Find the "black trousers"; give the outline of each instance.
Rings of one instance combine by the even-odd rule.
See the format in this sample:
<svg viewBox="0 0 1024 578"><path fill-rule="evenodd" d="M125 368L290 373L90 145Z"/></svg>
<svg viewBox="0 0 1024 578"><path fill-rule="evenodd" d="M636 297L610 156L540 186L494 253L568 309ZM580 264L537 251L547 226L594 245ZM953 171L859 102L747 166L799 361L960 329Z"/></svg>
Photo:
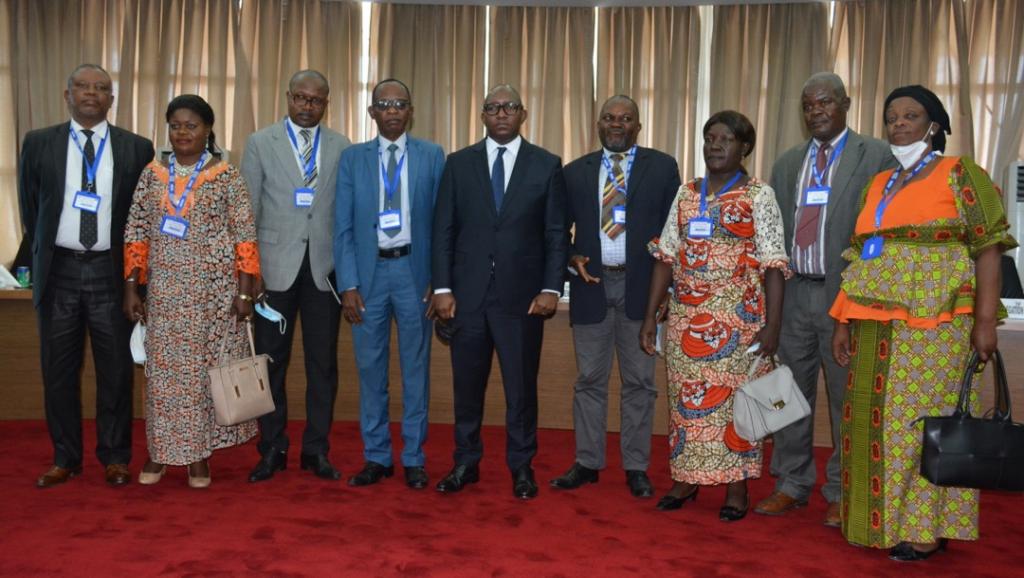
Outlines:
<svg viewBox="0 0 1024 578"><path fill-rule="evenodd" d="M453 372L455 425L455 445L454 460L456 464L475 465L482 459L483 449L480 434L486 389L491 369L493 353L497 351L506 401L506 462L512 472L530 464L537 451L537 380L543 336L543 319L523 312L510 313L501 308L493 278L482 306L474 312L458 311L455 320L456 331L450 344Z"/></svg>
<svg viewBox="0 0 1024 578"><path fill-rule="evenodd" d="M258 315L255 322L255 345L258 353L266 353L272 358L268 370L276 411L259 418L261 434L258 450L263 455L275 452L287 452L289 445L286 430L288 416L285 383L292 347L296 319L301 315L306 378L306 425L303 435L302 454L327 454L329 450L329 438L338 386L337 344L340 320L340 306L330 292L318 290L312 277L307 250L300 270L292 286L286 291L267 291L267 303L287 319L286 331L282 336L278 323L273 323Z"/></svg>
<svg viewBox="0 0 1024 578"><path fill-rule="evenodd" d="M115 271L108 252L80 254L59 250L54 255L46 290L38 309L38 321L46 419L54 450L54 465L71 469L82 464L83 456L81 392L81 377L86 330L90 338L96 375L96 397L97 457L102 464L128 463L131 458L131 440L133 365L129 345L131 325L122 313L121 302L115 289L121 278L120 272Z"/></svg>

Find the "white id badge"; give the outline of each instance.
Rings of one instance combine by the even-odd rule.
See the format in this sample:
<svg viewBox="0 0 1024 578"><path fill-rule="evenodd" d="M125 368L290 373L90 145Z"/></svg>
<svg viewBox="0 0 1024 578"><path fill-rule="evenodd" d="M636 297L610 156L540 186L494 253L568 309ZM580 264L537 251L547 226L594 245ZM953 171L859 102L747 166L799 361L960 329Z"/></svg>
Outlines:
<svg viewBox="0 0 1024 578"><path fill-rule="evenodd" d="M96 213L98 212L101 200L100 196L86 191L77 191L73 200L73 207L80 210L92 213Z"/></svg>
<svg viewBox="0 0 1024 578"><path fill-rule="evenodd" d="M188 231L189 225L188 221L180 217L172 216L163 216L160 229L161 233L177 238L182 239L186 237Z"/></svg>
<svg viewBox="0 0 1024 578"><path fill-rule="evenodd" d="M296 207L309 207L312 205L314 198L314 189L306 187L294 189L294 202Z"/></svg>
<svg viewBox="0 0 1024 578"><path fill-rule="evenodd" d="M694 218L689 221L688 230L688 237L693 238L707 238L712 235L713 227L711 220L708 218Z"/></svg>
<svg viewBox="0 0 1024 578"><path fill-rule="evenodd" d="M812 186L805 189L804 206L817 206L826 205L828 202L831 188L827 186Z"/></svg>
<svg viewBox="0 0 1024 578"><path fill-rule="evenodd" d="M617 225L626 225L626 207L622 205L618 205L613 207L612 218L613 216L613 223Z"/></svg>
<svg viewBox="0 0 1024 578"><path fill-rule="evenodd" d="M379 213L379 227L384 230L400 229L402 225L401 220L401 214L399 210L391 210L387 211L383 211Z"/></svg>

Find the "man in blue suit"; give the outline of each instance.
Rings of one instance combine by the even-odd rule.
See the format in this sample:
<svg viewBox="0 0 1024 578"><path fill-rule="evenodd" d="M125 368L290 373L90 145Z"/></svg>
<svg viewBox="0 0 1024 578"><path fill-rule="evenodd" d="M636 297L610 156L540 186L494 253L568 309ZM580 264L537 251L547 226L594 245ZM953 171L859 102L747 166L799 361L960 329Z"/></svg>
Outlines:
<svg viewBox="0 0 1024 578"><path fill-rule="evenodd" d="M403 448L401 458L408 487L422 490L428 483L422 446L427 436L431 331L429 290L431 262L431 226L435 200L444 164L444 153L438 145L409 136L406 131L413 114L410 91L400 80L388 79L376 84L368 111L378 127L379 138L347 148L341 155L336 193L336 218L334 254L344 317L351 324L360 385L360 421L366 462L362 470L347 481L352 486L368 486L394 474L388 411L388 381L390 330L393 317L397 323L402 380L403 417L402 422Z"/></svg>

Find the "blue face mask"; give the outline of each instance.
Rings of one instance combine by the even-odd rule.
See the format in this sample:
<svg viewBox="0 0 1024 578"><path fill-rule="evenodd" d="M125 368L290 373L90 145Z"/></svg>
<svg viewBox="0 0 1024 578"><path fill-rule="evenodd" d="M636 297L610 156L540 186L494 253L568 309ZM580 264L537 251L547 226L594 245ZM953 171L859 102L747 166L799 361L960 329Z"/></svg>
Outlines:
<svg viewBox="0 0 1024 578"><path fill-rule="evenodd" d="M278 323L280 332L283 336L286 330L286 320L282 314L263 302L257 302L255 305L255 312L272 323Z"/></svg>

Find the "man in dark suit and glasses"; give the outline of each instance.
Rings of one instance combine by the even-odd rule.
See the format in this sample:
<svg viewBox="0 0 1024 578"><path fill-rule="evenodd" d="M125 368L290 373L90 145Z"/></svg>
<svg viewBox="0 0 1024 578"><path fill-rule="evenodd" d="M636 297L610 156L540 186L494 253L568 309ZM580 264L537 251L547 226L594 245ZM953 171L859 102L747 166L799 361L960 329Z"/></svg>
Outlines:
<svg viewBox="0 0 1024 578"><path fill-rule="evenodd" d="M72 121L29 132L23 142L19 165L19 202L23 226L32 247L33 301L37 310L46 419L54 450L54 465L37 480L37 486L44 489L64 482L82 472L83 453L81 423L80 378L86 329L90 336L97 382L96 405L97 457L105 467L106 482L118 486L128 483L130 476L133 367L129 346L131 326L122 312L124 227L139 175L155 154L151 141L108 124L106 116L114 100L112 81L106 71L96 64L82 64L71 73L64 95Z"/></svg>
<svg viewBox="0 0 1024 578"><path fill-rule="evenodd" d="M603 149L585 155L565 167L569 223L576 226L570 253L570 313L578 373L574 391L573 413L576 444L576 461L564 475L551 481L555 488L570 489L598 481L598 471L605 467L605 447L608 406L608 386L613 356L617 355L621 378L621 453L628 486L633 496L644 498L653 496L653 487L646 473L649 462L655 400L655 358L642 351L638 337L645 313L654 259L647 250L647 242L660 234L681 182L675 159L654 149L635 146L641 128L637 104L626 95L610 97L603 105L596 125Z"/></svg>
<svg viewBox="0 0 1024 578"><path fill-rule="evenodd" d="M455 492L478 480L482 448L480 434L485 392L494 351L498 354L507 406L506 415L507 441L506 462L513 475L513 495L527 500L538 493L531 464L537 449L537 382L544 320L554 314L563 283L568 247L565 186L559 157L523 140L519 131L528 115L516 90L506 84L493 88L486 96L481 116L488 133L483 141L449 155L441 181L434 215L432 253L433 306L438 318L454 322L451 350L453 370L456 449L452 471L436 485L440 492Z"/></svg>

